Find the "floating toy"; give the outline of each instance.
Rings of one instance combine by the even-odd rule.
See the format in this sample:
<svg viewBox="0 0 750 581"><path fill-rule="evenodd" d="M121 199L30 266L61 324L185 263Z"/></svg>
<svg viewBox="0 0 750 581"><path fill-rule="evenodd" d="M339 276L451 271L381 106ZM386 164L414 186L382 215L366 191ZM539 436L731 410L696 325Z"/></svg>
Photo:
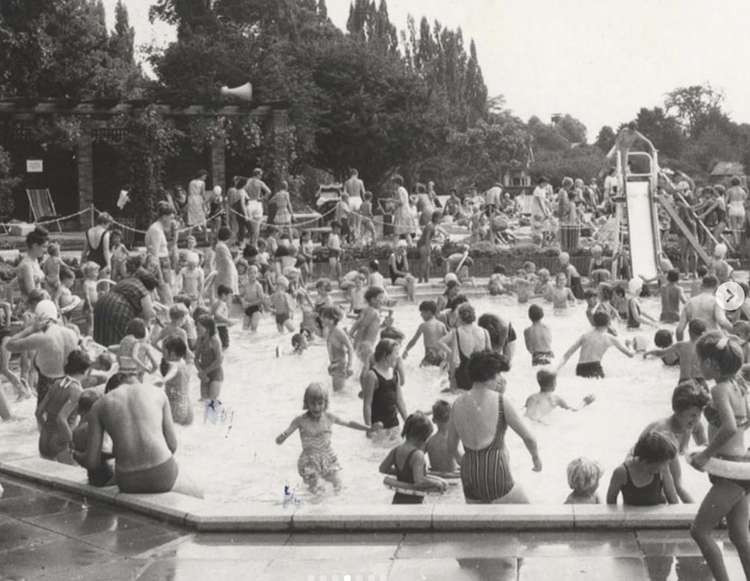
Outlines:
<svg viewBox="0 0 750 581"><path fill-rule="evenodd" d="M461 478L460 469L452 472L443 472L431 470L427 470L429 475L439 477L446 480L456 480ZM449 485L453 485L458 484L454 482L450 482Z"/></svg>
<svg viewBox="0 0 750 581"><path fill-rule="evenodd" d="M396 492L407 495L423 497L432 492L424 490L417 489L414 484L400 481L396 478L392 476L386 476L383 482L386 487ZM438 493L436 492L432 494Z"/></svg>
<svg viewBox="0 0 750 581"><path fill-rule="evenodd" d="M716 476L727 478L742 480L750 480L750 456L713 456L703 467L703 471ZM687 456L688 461L692 463L692 458L703 450L700 449L690 452Z"/></svg>

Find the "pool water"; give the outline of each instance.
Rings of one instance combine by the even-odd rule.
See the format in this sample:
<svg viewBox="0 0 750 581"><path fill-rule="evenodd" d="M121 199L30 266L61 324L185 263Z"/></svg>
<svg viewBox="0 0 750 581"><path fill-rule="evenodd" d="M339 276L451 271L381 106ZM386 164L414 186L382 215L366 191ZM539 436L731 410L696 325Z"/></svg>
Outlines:
<svg viewBox="0 0 750 581"><path fill-rule="evenodd" d="M220 399L225 403L224 419L205 422L196 376L190 386L197 420L191 427L178 426L179 448L176 456L182 469L204 487L207 499L226 503L258 502L274 504L282 502L287 484L301 501L331 504L389 503L393 493L384 487L378 468L389 446L371 441L361 432L334 425L332 443L342 468L343 491L336 495L330 490L321 497L312 497L305 489L295 467L301 448L297 432L279 447L274 440L301 411L304 388L313 380L330 387L325 346L320 338L301 356L291 355L290 335L279 335L272 316L266 315L256 336L242 330L239 324L230 329L231 345L225 356L225 382ZM671 414L671 395L678 378L678 368L666 368L659 359L628 358L613 348L604 357L605 380L579 379L574 374L577 354L568 363L558 378L557 393L575 406L589 393L595 394L596 402L578 412L555 410L545 420L546 424L527 422L536 436L543 464L542 473L533 473L530 457L518 435L509 430L506 437L514 477L534 503L562 503L569 493L565 468L574 457L585 456L599 461L605 472L598 491L603 502L612 469L622 462L646 423ZM528 326L527 305L519 305L509 297L488 297L472 300L478 315L489 311L511 321L519 337L512 369L507 375L506 397L519 410L528 396L537 391L535 372L523 344L523 329ZM429 410L437 398L456 399L439 391L446 381L437 368L418 368L423 352L419 343L405 362L406 380L404 394L408 411ZM0 436L4 449L36 455L37 435L31 399L14 406L14 412L24 420L0 424ZM545 321L552 333L554 350L558 357L589 327L581 304L560 315L553 314L550 305L545 304ZM355 373L343 392L332 394L329 409L343 419L362 421L362 402ZM395 306L396 326L410 339L421 319L414 303ZM685 486L698 501L709 487L706 476L683 464ZM463 503L459 481L443 496L429 496L426 502ZM618 328L622 340L639 334L652 338L653 330L630 332ZM644 302L644 309L656 317L660 306L653 300Z"/></svg>

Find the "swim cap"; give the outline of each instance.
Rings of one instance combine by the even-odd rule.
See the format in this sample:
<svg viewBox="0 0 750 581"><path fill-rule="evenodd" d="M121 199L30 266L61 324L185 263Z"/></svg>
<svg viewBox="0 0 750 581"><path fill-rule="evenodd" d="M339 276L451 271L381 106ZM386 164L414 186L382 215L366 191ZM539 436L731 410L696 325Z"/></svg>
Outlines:
<svg viewBox="0 0 750 581"><path fill-rule="evenodd" d="M35 316L39 319L45 319L57 321L58 319L58 311L57 307L53 301L49 300L41 300L37 305L34 312Z"/></svg>
<svg viewBox="0 0 750 581"><path fill-rule="evenodd" d="M643 286L643 281L639 278L634 278L629 281L628 285L628 289L630 293L635 295L640 294Z"/></svg>
<svg viewBox="0 0 750 581"><path fill-rule="evenodd" d="M446 285L451 282L458 283L458 278L456 274L454 273L447 273L444 278L444 282Z"/></svg>

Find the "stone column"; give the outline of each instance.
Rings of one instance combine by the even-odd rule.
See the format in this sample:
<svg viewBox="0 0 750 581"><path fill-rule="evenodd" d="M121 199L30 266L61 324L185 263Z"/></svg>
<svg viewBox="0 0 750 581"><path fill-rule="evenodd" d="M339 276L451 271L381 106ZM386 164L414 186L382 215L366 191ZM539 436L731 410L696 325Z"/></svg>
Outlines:
<svg viewBox="0 0 750 581"><path fill-rule="evenodd" d="M87 209L93 204L94 198L93 152L93 139L90 127L84 124L81 134L78 139L77 148L78 190L78 211ZM90 213L83 213L78 218L79 226L83 229L90 227L91 223L91 217Z"/></svg>

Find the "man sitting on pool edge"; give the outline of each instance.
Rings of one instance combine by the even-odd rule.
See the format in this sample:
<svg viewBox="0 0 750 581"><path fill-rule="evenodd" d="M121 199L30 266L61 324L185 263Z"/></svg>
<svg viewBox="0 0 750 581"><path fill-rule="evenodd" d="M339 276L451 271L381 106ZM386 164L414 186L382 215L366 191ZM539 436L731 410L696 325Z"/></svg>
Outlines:
<svg viewBox="0 0 750 581"><path fill-rule="evenodd" d="M98 400L91 408L88 419L88 442L85 454L76 455L76 460L89 470L94 470L102 463L102 451L103 435L105 431L111 436L115 463L115 481L122 493L159 493L172 491L203 498L202 492L185 477L178 478L179 470L173 455L177 448L177 441L169 402L164 392L138 383L121 385Z"/></svg>

